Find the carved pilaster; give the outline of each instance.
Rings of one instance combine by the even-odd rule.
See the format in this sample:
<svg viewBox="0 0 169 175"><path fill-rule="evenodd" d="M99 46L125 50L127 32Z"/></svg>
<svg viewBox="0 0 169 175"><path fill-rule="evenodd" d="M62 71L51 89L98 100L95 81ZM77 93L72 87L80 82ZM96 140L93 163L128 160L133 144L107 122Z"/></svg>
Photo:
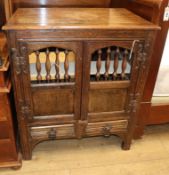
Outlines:
<svg viewBox="0 0 169 175"><path fill-rule="evenodd" d="M22 115L22 118L20 119L25 120L26 118L26 120L30 118L28 117L32 115L30 115L31 113L31 108L29 104L25 104L23 100L19 100L19 110Z"/></svg>
<svg viewBox="0 0 169 175"><path fill-rule="evenodd" d="M18 52L16 48L12 48L11 51L11 55L13 56L11 56L13 63L15 73L18 75L21 73L20 63L20 59L18 55Z"/></svg>
<svg viewBox="0 0 169 175"><path fill-rule="evenodd" d="M27 51L25 46L22 46L20 49L20 61L21 69L24 74L28 74L29 71L28 70L27 59L26 61L27 54L26 56Z"/></svg>
<svg viewBox="0 0 169 175"><path fill-rule="evenodd" d="M130 94L129 105L128 106L127 113L136 113L138 105L139 105L139 101L140 95L139 93L137 94Z"/></svg>
<svg viewBox="0 0 169 175"><path fill-rule="evenodd" d="M137 60L136 63L135 68L137 71L140 67L140 65L142 61L143 53L143 49L144 45L143 42L136 43L138 44L137 58L135 59Z"/></svg>
<svg viewBox="0 0 169 175"><path fill-rule="evenodd" d="M147 63L148 57L150 50L150 45L151 47L150 40L147 40L144 45L142 56L142 64L141 65L143 69L146 69L148 64Z"/></svg>
<svg viewBox="0 0 169 175"><path fill-rule="evenodd" d="M29 73L28 72L27 64L26 55L26 47L24 46L23 45L20 49L20 54L19 52L16 48L12 48L11 50L13 63L14 67L14 70L17 75L21 74L23 72L25 74Z"/></svg>
<svg viewBox="0 0 169 175"><path fill-rule="evenodd" d="M138 43L138 51L137 60L137 64L135 68L138 69L140 67L142 69L146 69L147 65L148 54L150 50L150 47L151 45L149 40L146 40L148 41Z"/></svg>

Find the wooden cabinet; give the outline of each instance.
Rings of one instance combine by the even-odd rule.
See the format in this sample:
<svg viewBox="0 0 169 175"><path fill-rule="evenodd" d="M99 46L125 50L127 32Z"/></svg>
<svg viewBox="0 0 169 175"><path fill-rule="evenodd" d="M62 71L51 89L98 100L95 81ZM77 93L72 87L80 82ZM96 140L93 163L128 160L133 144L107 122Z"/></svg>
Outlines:
<svg viewBox="0 0 169 175"><path fill-rule="evenodd" d="M21 158L19 154L18 155L18 150L16 144L14 131L13 122L13 114L12 114L10 98L11 94L11 83L10 78L9 63L7 51L5 36L1 33L0 34L0 47L2 62L3 63L1 67L0 68L0 167L8 167L19 168L21 165Z"/></svg>
<svg viewBox="0 0 169 175"><path fill-rule="evenodd" d="M135 15L131 12L125 9L103 9L98 8L92 9L84 8L80 9L76 8L56 8L50 9L47 8L43 9L19 9L4 28L7 32L11 55L12 78L14 83L15 97L23 155L25 159L31 159L32 154L32 150L36 144L42 141L47 140L67 138L79 138L103 135L103 136L118 135L123 140L122 149L129 149L137 119L138 112L149 67L153 43L156 32L159 28L151 23Z"/></svg>

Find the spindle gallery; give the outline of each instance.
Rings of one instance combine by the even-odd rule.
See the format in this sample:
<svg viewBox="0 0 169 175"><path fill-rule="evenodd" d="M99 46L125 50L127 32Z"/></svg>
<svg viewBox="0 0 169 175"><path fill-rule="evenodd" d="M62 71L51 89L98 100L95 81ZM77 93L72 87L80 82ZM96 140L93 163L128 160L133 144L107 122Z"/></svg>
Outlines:
<svg viewBox="0 0 169 175"><path fill-rule="evenodd" d="M74 70L75 62L74 55L72 51L68 51L68 50L51 47L52 48L43 49L33 52L35 53L30 54L30 63L31 79L33 83L39 83L66 82L70 82L74 81L75 75L75 68ZM96 51L91 60L91 81L107 81L112 80L110 81L125 80L129 80L130 76L131 60L129 60L129 54L130 50L124 48L108 47L109 48L98 49L100 50ZM71 57L68 57L69 53L71 53ZM69 67L71 67L71 70L69 70ZM36 62L32 61L36 60ZM39 57L42 56L41 58Z"/></svg>
<svg viewBox="0 0 169 175"><path fill-rule="evenodd" d="M66 82L73 81L74 75L74 68L71 73L72 76L69 75L69 65L70 63L71 61L71 67L72 66L76 64L73 61L75 60L70 60L70 61L69 63L69 54L70 51L62 49L51 47L52 48L42 49L34 52L29 56L30 58L30 66L31 76L32 74L31 80L35 82L33 83L41 83L46 82L44 83L59 82ZM71 59L74 59L73 56L72 51L70 54L72 55ZM35 61L36 59L36 63Z"/></svg>

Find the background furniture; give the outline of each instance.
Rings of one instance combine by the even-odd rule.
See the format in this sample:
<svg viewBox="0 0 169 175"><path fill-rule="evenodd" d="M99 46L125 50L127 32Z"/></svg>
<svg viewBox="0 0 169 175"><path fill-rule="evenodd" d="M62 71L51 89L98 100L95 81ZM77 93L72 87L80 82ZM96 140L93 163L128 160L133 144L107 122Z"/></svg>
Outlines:
<svg viewBox="0 0 169 175"><path fill-rule="evenodd" d="M23 155L25 159L31 159L32 150L36 144L44 140L68 138L78 138L101 135L108 136L112 134L120 136L123 142L122 149L129 149L133 135L136 120L139 110L140 103L150 63L150 58L156 31L160 28L125 9L85 8L47 8L29 9L19 9L13 17L8 22L4 29L7 30L8 40L12 54L11 57L12 77L14 82L15 98ZM62 53L64 58L60 57ZM128 20L125 19L128 15Z"/></svg>
<svg viewBox="0 0 169 175"><path fill-rule="evenodd" d="M20 167L21 165L21 158L20 154L18 154L15 138L13 123L13 115L11 105L11 85L10 76L9 63L7 49L6 37L5 36L1 31L0 33L0 55L3 60L3 64L0 68L0 167L12 167L16 169Z"/></svg>

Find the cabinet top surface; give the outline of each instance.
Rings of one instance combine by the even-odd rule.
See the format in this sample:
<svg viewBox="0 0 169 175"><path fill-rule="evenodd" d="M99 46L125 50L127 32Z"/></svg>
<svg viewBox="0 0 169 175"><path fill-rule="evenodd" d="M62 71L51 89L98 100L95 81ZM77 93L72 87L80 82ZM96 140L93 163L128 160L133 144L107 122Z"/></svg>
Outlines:
<svg viewBox="0 0 169 175"><path fill-rule="evenodd" d="M114 30L118 29L127 30L152 30L159 29L159 27L153 24L134 14L126 9L120 8L119 9L113 8L19 8L15 13L8 22L3 28L5 30L32 30L37 29L35 30L48 29L110 29Z"/></svg>

